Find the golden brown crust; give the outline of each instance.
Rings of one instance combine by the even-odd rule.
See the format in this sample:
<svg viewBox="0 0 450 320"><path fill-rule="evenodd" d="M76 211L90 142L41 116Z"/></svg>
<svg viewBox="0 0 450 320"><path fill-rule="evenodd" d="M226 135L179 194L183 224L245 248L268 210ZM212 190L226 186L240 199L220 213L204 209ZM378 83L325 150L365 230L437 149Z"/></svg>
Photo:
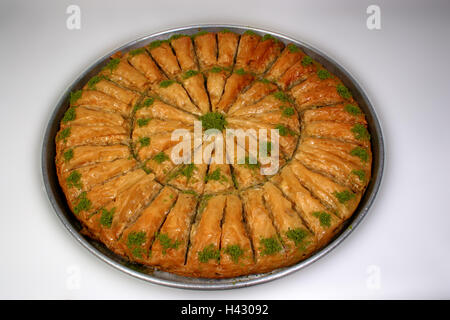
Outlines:
<svg viewBox="0 0 450 320"><path fill-rule="evenodd" d="M242 108L256 103L271 93L276 91L277 89L276 85L263 81L256 81L244 92L240 94L228 111L229 114L232 114Z"/></svg>
<svg viewBox="0 0 450 320"><path fill-rule="evenodd" d="M242 74L234 73L227 79L222 97L216 107L217 110L221 112L227 112L230 107L237 97L241 92L243 90L251 83L254 78L254 76L249 73Z"/></svg>
<svg viewBox="0 0 450 320"><path fill-rule="evenodd" d="M83 225L84 233L102 242L114 252L135 262L188 277L225 278L269 271L301 261L329 243L353 214L371 178L372 153L365 115L341 80L292 44L286 45L268 35L262 37L252 32L240 35L227 31L201 32L193 36L176 35L170 39L153 42L146 47L115 54L102 71L86 83L82 90L72 93L69 107L62 120L56 139L56 168L59 181L70 208ZM249 130L245 140L223 133L224 149L208 149L210 139L202 149L191 141L182 152L172 134L177 128L193 134L195 121L209 112L221 112L226 120L225 128ZM280 151L279 170L269 176L262 173L269 165L256 158L255 151L265 149L270 155L272 129L278 130ZM193 159L202 157L204 162L187 164L171 161L172 152ZM260 141L259 129L268 130L268 137ZM250 147L255 142L256 150Z"/></svg>
<svg viewBox="0 0 450 320"><path fill-rule="evenodd" d="M154 48L148 46L148 49L152 57L165 74L170 78L174 78L181 73L181 69L175 56L170 46L167 42L163 42L158 46Z"/></svg>
<svg viewBox="0 0 450 320"><path fill-rule="evenodd" d="M304 55L304 53L293 44L288 44L275 62L269 70L265 76L265 78L271 81L276 81L288 70L297 62L300 61L300 63Z"/></svg>
<svg viewBox="0 0 450 320"><path fill-rule="evenodd" d="M116 58L118 63L111 67L103 70L100 74L118 83L124 87L137 91L143 91L147 90L150 84L148 79L140 72L130 65L126 57L121 58Z"/></svg>
<svg viewBox="0 0 450 320"><path fill-rule="evenodd" d="M200 65L200 70L204 71L212 67L217 64L217 47L216 34L211 32L207 32L207 33L194 36L194 41L196 54Z"/></svg>
<svg viewBox="0 0 450 320"><path fill-rule="evenodd" d="M261 37L258 35L251 33L241 35L239 45L236 57L235 69L237 70L241 69L248 70L248 66L260 41Z"/></svg>
<svg viewBox="0 0 450 320"><path fill-rule="evenodd" d="M191 38L187 36L181 36L180 38L174 39L169 42L174 50L174 51L180 66L183 72L190 70L198 70L198 65L196 59L194 48Z"/></svg>
<svg viewBox="0 0 450 320"><path fill-rule="evenodd" d="M272 64L278 56L284 47L283 43L273 38L265 39L259 42L254 51L252 56L249 61L249 69L253 72L257 74L261 74L265 72Z"/></svg>
<svg viewBox="0 0 450 320"><path fill-rule="evenodd" d="M162 82L160 84L155 86L152 91L162 100L167 103L177 107L185 111L196 115L200 115L201 111L191 100L188 94L181 84L177 82L170 82L166 83Z"/></svg>
<svg viewBox="0 0 450 320"><path fill-rule="evenodd" d="M217 64L222 67L232 67L236 53L239 40L239 35L232 32L218 32L217 35L218 53Z"/></svg>
<svg viewBox="0 0 450 320"><path fill-rule="evenodd" d="M147 54L144 49L141 53L133 55L128 55L128 60L130 64L144 75L148 80L151 84L158 83L164 79L165 75L161 72L156 64L148 54Z"/></svg>
<svg viewBox="0 0 450 320"><path fill-rule="evenodd" d="M187 75L183 76L183 85L186 90L191 98L193 102L201 111L204 114L210 111L210 105L208 95L205 86L205 81L203 76L201 73L197 73L191 76Z"/></svg>

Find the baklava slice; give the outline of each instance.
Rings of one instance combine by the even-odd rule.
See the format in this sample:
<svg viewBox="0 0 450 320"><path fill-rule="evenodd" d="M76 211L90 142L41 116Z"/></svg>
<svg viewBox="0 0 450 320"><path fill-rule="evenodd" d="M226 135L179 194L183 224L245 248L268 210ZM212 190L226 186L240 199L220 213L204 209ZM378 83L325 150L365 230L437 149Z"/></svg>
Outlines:
<svg viewBox="0 0 450 320"><path fill-rule="evenodd" d="M321 69L315 73L312 73L305 81L291 88L289 92L294 98L298 106L300 111L317 106L326 106L346 102L353 103L352 95L348 89L334 76L324 69Z"/></svg>
<svg viewBox="0 0 450 320"><path fill-rule="evenodd" d="M243 204L240 198L234 194L227 195L227 196L222 225L220 260L220 271L222 276L231 277L246 274L254 267L254 259L252 245L248 233L248 227L244 219L243 210Z"/></svg>
<svg viewBox="0 0 450 320"><path fill-rule="evenodd" d="M241 93L231 107L229 108L228 113L232 114L244 107L255 104L262 99L272 93L276 91L277 89L276 85L267 80L263 79L254 82L246 91Z"/></svg>
<svg viewBox="0 0 450 320"><path fill-rule="evenodd" d="M300 260L305 258L313 252L316 246L316 242L314 236L303 223L302 220L296 211L291 201L286 198L280 190L272 182L266 182L263 187L265 203L273 219L273 223L277 230L288 257L285 262L285 265L289 265Z"/></svg>
<svg viewBox="0 0 450 320"><path fill-rule="evenodd" d="M177 191L169 186L165 186L156 194L153 193L148 195L153 199L138 213L137 219L126 228L120 238L120 246L130 258L136 261L145 262L151 258L152 253L150 249L157 235L157 233L177 199L178 195Z"/></svg>
<svg viewBox="0 0 450 320"><path fill-rule="evenodd" d="M291 43L287 45L268 71L264 77L270 81L276 81L291 67L297 62L301 60L304 54L298 47Z"/></svg>
<svg viewBox="0 0 450 320"><path fill-rule="evenodd" d="M234 69L237 70L242 69L248 72L250 62L254 55L257 47L260 42L261 37L252 31L246 31L240 38Z"/></svg>
<svg viewBox="0 0 450 320"><path fill-rule="evenodd" d="M228 78L225 84L224 91L222 96L219 102L216 106L216 110L227 114L228 110L235 101L240 93L248 86L249 86L254 79L253 75L247 72L243 71L243 69L238 69Z"/></svg>
<svg viewBox="0 0 450 320"><path fill-rule="evenodd" d="M294 205L294 207L308 227L314 234L318 247L321 247L327 243L339 230L342 220L335 215L307 190L296 177L288 165L281 170L281 174L275 176L272 180L282 191L286 196Z"/></svg>
<svg viewBox="0 0 450 320"><path fill-rule="evenodd" d="M125 57L132 66L146 77L151 85L158 83L166 78L166 77L161 71L145 49L146 48L140 48L129 51L125 56Z"/></svg>
<svg viewBox="0 0 450 320"><path fill-rule="evenodd" d="M180 67L183 72L186 72L190 70L198 71L198 65L195 53L194 46L190 37L186 35L181 34L177 34L170 37L169 41L174 51Z"/></svg>
<svg viewBox="0 0 450 320"><path fill-rule="evenodd" d="M216 34L212 32L201 31L196 34L192 36L194 43L196 55L198 59L201 71L204 71L209 69L216 65L217 65L217 53L218 51L216 38Z"/></svg>
<svg viewBox="0 0 450 320"><path fill-rule="evenodd" d="M163 101L168 104L175 106L183 110L196 115L201 115L201 110L195 106L195 105L191 100L188 94L181 84L173 80L163 80L157 85L152 88L152 92L157 96Z"/></svg>
<svg viewBox="0 0 450 320"><path fill-rule="evenodd" d="M217 40L218 50L217 63L220 67L225 68L233 68L234 61L236 54L240 35L225 29L217 33Z"/></svg>
<svg viewBox="0 0 450 320"><path fill-rule="evenodd" d="M149 88L150 84L149 80L140 72L130 65L129 60L125 57L112 58L99 74L100 76L104 76L108 78L122 86L126 88L140 92L144 92Z"/></svg>
<svg viewBox="0 0 450 320"><path fill-rule="evenodd" d="M150 54L157 64L168 78L174 79L182 72L175 55L172 50L171 46L170 46L168 41L157 40L150 43L146 48Z"/></svg>
<svg viewBox="0 0 450 320"><path fill-rule="evenodd" d="M279 55L284 48L284 44L271 35L265 34L255 48L251 57L248 64L248 69L258 75L263 74L273 63Z"/></svg>
<svg viewBox="0 0 450 320"><path fill-rule="evenodd" d="M181 80L184 87L192 99L193 103L198 107L203 114L210 112L210 106L208 94L205 87L205 80L203 74L197 71L193 70L189 70L181 75L182 80Z"/></svg>
<svg viewBox="0 0 450 320"><path fill-rule="evenodd" d="M221 224L225 210L226 198L225 194L215 196L204 196L200 203L196 217L195 222L192 227L190 237L190 245L187 259L186 268L188 272L188 276L207 277L217 277L220 258Z"/></svg>
<svg viewBox="0 0 450 320"><path fill-rule="evenodd" d="M250 236L255 253L255 267L253 272L266 272L279 267L285 264L287 260L286 252L279 234L275 226L270 213L265 204L263 188L251 188L241 193L244 205L245 217L249 227Z"/></svg>
<svg viewBox="0 0 450 320"><path fill-rule="evenodd" d="M187 251L188 250L190 229L195 216L198 201L196 196L188 193L178 193L178 197L174 205L170 210L162 226L155 235L153 243L151 247L150 263L165 270L179 272L183 270Z"/></svg>
<svg viewBox="0 0 450 320"><path fill-rule="evenodd" d="M359 192L355 193L349 188L336 183L329 178L318 173L312 171L308 169L297 160L293 160L290 164L291 170L300 181L313 195L319 199L337 215L344 220L348 219L352 215L360 200L361 196Z"/></svg>

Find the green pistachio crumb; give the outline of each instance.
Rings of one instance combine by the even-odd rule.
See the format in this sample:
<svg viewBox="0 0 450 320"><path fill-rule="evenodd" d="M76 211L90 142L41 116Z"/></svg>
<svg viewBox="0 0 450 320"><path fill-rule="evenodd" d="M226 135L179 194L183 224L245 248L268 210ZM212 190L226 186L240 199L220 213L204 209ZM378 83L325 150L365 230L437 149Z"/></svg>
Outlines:
<svg viewBox="0 0 450 320"><path fill-rule="evenodd" d="M254 170L259 169L261 165L254 157L246 156L245 157L243 161L239 161L238 164L240 164L249 169ZM239 163L242 162L244 163Z"/></svg>
<svg viewBox="0 0 450 320"><path fill-rule="evenodd" d="M242 255L243 257L244 251L239 245L229 245L225 248L224 252L230 256L233 262L237 264L239 260L239 259Z"/></svg>
<svg viewBox="0 0 450 320"><path fill-rule="evenodd" d="M73 158L74 152L73 154L73 149L69 149L65 151L63 155L65 161L68 162Z"/></svg>
<svg viewBox="0 0 450 320"><path fill-rule="evenodd" d="M182 168L180 173L188 179L186 180L190 180L191 176L192 177L194 170L198 170L196 166L192 163L191 163L189 164L188 164Z"/></svg>
<svg viewBox="0 0 450 320"><path fill-rule="evenodd" d="M70 107L66 112L62 120L63 123L68 123L66 122L72 121L76 119L76 109L74 107Z"/></svg>
<svg viewBox="0 0 450 320"><path fill-rule="evenodd" d="M355 148L351 150L350 154L353 156L359 157L363 163L367 163L369 159L369 155L366 149L365 149L361 147L355 147Z"/></svg>
<svg viewBox="0 0 450 320"><path fill-rule="evenodd" d="M220 168L217 168L216 170L211 173L207 174L205 178L205 181L213 180L218 181L220 179L221 175Z"/></svg>
<svg viewBox="0 0 450 320"><path fill-rule="evenodd" d="M144 250L142 247L143 243L144 245L146 241L146 234L143 230L138 232L131 232L128 236L126 244L127 246L130 250L132 254L132 255L138 258L142 258L143 256Z"/></svg>
<svg viewBox="0 0 450 320"><path fill-rule="evenodd" d="M97 89L95 88L96 84L100 82L101 80L106 79L106 77L99 75L93 77L87 82L88 89L93 90Z"/></svg>
<svg viewBox="0 0 450 320"><path fill-rule="evenodd" d="M294 115L295 113L294 108L290 107L287 107L283 109L282 114L285 117L290 117Z"/></svg>
<svg viewBox="0 0 450 320"><path fill-rule="evenodd" d="M212 173L208 173L205 178L205 182L212 180L217 181L223 182L227 182L229 180L225 177L227 176L222 175L221 172L220 168L215 169Z"/></svg>
<svg viewBox="0 0 450 320"><path fill-rule="evenodd" d="M185 37L189 37L187 35L183 34L174 34L176 35L172 35L169 39L169 42L172 41Z"/></svg>
<svg viewBox="0 0 450 320"><path fill-rule="evenodd" d="M103 226L107 228L110 228L112 224L112 223L116 208L114 207L108 211L106 208L102 208L101 212L100 223Z"/></svg>
<svg viewBox="0 0 450 320"><path fill-rule="evenodd" d="M321 226L326 227L330 227L331 225L331 216L330 214L323 211L318 211L312 213L314 217L318 218Z"/></svg>
<svg viewBox="0 0 450 320"><path fill-rule="evenodd" d="M217 260L218 263L220 259L220 254L219 250L215 249L215 245L211 244L207 246L201 251L198 251L198 258L200 262L205 263L212 259Z"/></svg>
<svg viewBox="0 0 450 320"><path fill-rule="evenodd" d="M163 43L167 42L167 40L158 40L151 42L148 46L148 47L150 50L160 47Z"/></svg>
<svg viewBox="0 0 450 320"><path fill-rule="evenodd" d="M256 36L257 35L254 31L250 30L248 30L244 32L244 35Z"/></svg>
<svg viewBox="0 0 450 320"><path fill-rule="evenodd" d="M283 102L289 102L290 100L290 99L285 93L281 91L276 91L278 92L273 93L274 97L279 100Z"/></svg>
<svg viewBox="0 0 450 320"><path fill-rule="evenodd" d="M70 173L70 174L66 179L67 184L68 188L72 188L74 187L78 189L81 189L82 187L81 178L81 174L76 170L75 170Z"/></svg>
<svg viewBox="0 0 450 320"><path fill-rule="evenodd" d="M194 39L197 38L197 37L205 35L209 33L208 31L199 31L199 32L191 36L193 40Z"/></svg>
<svg viewBox="0 0 450 320"><path fill-rule="evenodd" d="M362 113L360 109L356 106L355 105L347 104L346 106L345 104L344 110L349 113L355 116L360 115Z"/></svg>
<svg viewBox="0 0 450 320"><path fill-rule="evenodd" d="M265 34L262 38L261 41L264 41L271 40L275 42L278 42L279 40L275 38L275 37L269 34Z"/></svg>
<svg viewBox="0 0 450 320"><path fill-rule="evenodd" d="M173 80L164 80L160 82L159 85L162 88L166 88L170 86L176 82Z"/></svg>
<svg viewBox="0 0 450 320"><path fill-rule="evenodd" d="M152 97L148 98L143 101L143 106L147 107L150 106L154 103L155 99Z"/></svg>
<svg viewBox="0 0 450 320"><path fill-rule="evenodd" d="M269 79L263 78L261 79L258 80L258 81L264 84L271 84L272 83Z"/></svg>
<svg viewBox="0 0 450 320"><path fill-rule="evenodd" d="M199 72L194 70L189 70L185 72L182 77L184 80L189 79L189 78L194 76L198 74L199 74Z"/></svg>
<svg viewBox="0 0 450 320"><path fill-rule="evenodd" d="M168 249L178 249L178 248L181 243L179 240L175 240L170 239L168 235L164 233L158 233L155 235L155 239L159 241L163 249L162 250L163 255L165 255L166 254Z"/></svg>
<svg viewBox="0 0 450 320"><path fill-rule="evenodd" d="M150 137L140 137L139 140L140 145L143 147L148 146L150 143Z"/></svg>
<svg viewBox="0 0 450 320"><path fill-rule="evenodd" d="M281 124L279 124L275 126L275 130L276 128L279 132L279 135L282 136L288 136L286 135L295 136L296 134L296 132L292 130Z"/></svg>
<svg viewBox="0 0 450 320"><path fill-rule="evenodd" d="M223 68L216 66L212 68L211 67L210 72L215 73L220 73L223 69Z"/></svg>
<svg viewBox="0 0 450 320"><path fill-rule="evenodd" d="M352 170L352 174L356 175L359 179L360 181L365 182L366 178L366 174L364 170Z"/></svg>
<svg viewBox="0 0 450 320"><path fill-rule="evenodd" d="M337 198L340 203L344 204L350 200L354 198L355 198L355 194L353 192L346 190L345 191L339 192L335 192L333 193L336 198Z"/></svg>
<svg viewBox="0 0 450 320"><path fill-rule="evenodd" d="M212 195L204 195L201 200L198 206L198 210L197 208L198 213L196 214L201 214L203 212L207 205L209 200L212 198Z"/></svg>
<svg viewBox="0 0 450 320"><path fill-rule="evenodd" d="M115 58L115 59L110 60L107 65L102 69L105 70L109 70L111 72L117 68L119 63L120 63L120 59L119 58Z"/></svg>
<svg viewBox="0 0 450 320"><path fill-rule="evenodd" d="M295 229L289 229L286 233L287 238L293 241L297 247L302 245L304 240L307 238L308 234L308 233L305 229L297 228Z"/></svg>
<svg viewBox="0 0 450 320"><path fill-rule="evenodd" d="M200 195L196 192L192 190L181 190L180 192L184 194L188 194L196 196L198 196Z"/></svg>
<svg viewBox="0 0 450 320"><path fill-rule="evenodd" d="M338 84L336 88L337 88L337 91L340 96L346 99L350 99L352 96L352 95L348 89L348 88L343 85L343 84Z"/></svg>
<svg viewBox="0 0 450 320"><path fill-rule="evenodd" d="M370 139L370 135L367 129L364 125L357 123L359 124L355 124L351 129L352 132L357 140L368 140Z"/></svg>
<svg viewBox="0 0 450 320"><path fill-rule="evenodd" d="M67 140L67 139L70 135L71 131L71 127L67 127L60 131L57 137L58 142L59 140L63 140L65 143Z"/></svg>
<svg viewBox="0 0 450 320"><path fill-rule="evenodd" d="M239 75L245 75L246 73L246 71L242 68L235 70L234 72Z"/></svg>
<svg viewBox="0 0 450 320"><path fill-rule="evenodd" d="M216 129L220 131L224 129L227 124L227 122L224 115L218 112L211 112L203 115L199 118L202 122L202 126L204 130L212 129Z"/></svg>
<svg viewBox="0 0 450 320"><path fill-rule="evenodd" d="M77 203L74 208L74 213L77 214L78 214L83 211L87 211L91 208L92 204L90 200L87 197L87 193L84 191L79 195L77 199Z"/></svg>
<svg viewBox="0 0 450 320"><path fill-rule="evenodd" d="M332 77L330 73L326 70L325 69L321 69L317 71L317 75L319 78L319 79L323 80L328 79Z"/></svg>
<svg viewBox="0 0 450 320"><path fill-rule="evenodd" d="M154 156L153 159L154 160L159 164L160 164L170 159L169 158L164 152L160 152Z"/></svg>
<svg viewBox="0 0 450 320"><path fill-rule="evenodd" d="M300 49L295 45L291 43L287 45L287 49L288 49L290 53L295 53L300 51Z"/></svg>
<svg viewBox="0 0 450 320"><path fill-rule="evenodd" d="M151 119L149 118L139 118L141 119L137 119L137 123L139 127L142 127L147 125Z"/></svg>
<svg viewBox="0 0 450 320"><path fill-rule="evenodd" d="M136 48L138 49L131 50L129 53L131 57L133 57L137 55L141 54L145 52L145 49L143 48Z"/></svg>
<svg viewBox="0 0 450 320"><path fill-rule="evenodd" d="M281 251L282 250L282 246L279 240L274 237L270 237L272 238L266 238L260 239L261 249L261 255L273 255Z"/></svg>
<svg viewBox="0 0 450 320"><path fill-rule="evenodd" d="M153 173L152 172L152 170L148 168L147 167L147 161L141 165L141 169L147 174Z"/></svg>
<svg viewBox="0 0 450 320"><path fill-rule="evenodd" d="M312 64L313 63L313 59L309 56L304 56L301 61L302 65L304 66L308 66Z"/></svg>
<svg viewBox="0 0 450 320"><path fill-rule="evenodd" d="M78 90L74 92L71 92L70 95L70 104L73 105L80 97L81 99L82 94L82 90Z"/></svg>

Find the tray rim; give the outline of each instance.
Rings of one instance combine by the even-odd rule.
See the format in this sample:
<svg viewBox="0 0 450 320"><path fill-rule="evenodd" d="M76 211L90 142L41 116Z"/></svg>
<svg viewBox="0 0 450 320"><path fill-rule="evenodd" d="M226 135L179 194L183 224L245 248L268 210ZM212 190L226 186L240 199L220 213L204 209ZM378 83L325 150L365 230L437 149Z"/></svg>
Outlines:
<svg viewBox="0 0 450 320"><path fill-rule="evenodd" d="M152 283L176 288L202 290L211 290L230 289L246 287L264 283L284 277L308 266L322 258L337 247L341 243L352 233L365 217L373 204L380 187L384 171L385 153L383 134L378 116L368 95L354 75L327 54L306 42L291 37L281 33L255 27L232 24L197 24L173 28L150 34L128 42L109 52L92 63L79 74L63 92L55 104L45 130L41 154L41 163L43 183L49 200L58 218L73 237L84 247L95 256L116 269L134 277ZM372 119L372 126L371 131L372 139L376 140L378 148L376 156L373 147L373 141L372 146L373 165L377 164L376 170L372 169L373 175L369 184L372 188L369 194L367 188L363 197L367 199L362 207L358 206L349 222L350 226L340 231L337 237L323 248L308 258L289 267L280 268L267 273L223 279L209 279L184 277L161 271L156 271L151 274L140 272L128 266L115 254L108 255L96 248L92 241L81 234L76 227L66 216L65 209L59 205L51 185L51 178L48 171L49 160L47 156L53 142L54 148L54 126L59 124L58 117L61 113L61 109L67 106L67 97L74 88L95 69L106 63L107 59L116 52L132 49L147 41L156 40L162 37L167 38L173 33L198 31L200 29L227 29L239 32L249 30L259 33L272 35L286 42L291 42L313 53L335 67L349 79L354 87L361 96Z"/></svg>

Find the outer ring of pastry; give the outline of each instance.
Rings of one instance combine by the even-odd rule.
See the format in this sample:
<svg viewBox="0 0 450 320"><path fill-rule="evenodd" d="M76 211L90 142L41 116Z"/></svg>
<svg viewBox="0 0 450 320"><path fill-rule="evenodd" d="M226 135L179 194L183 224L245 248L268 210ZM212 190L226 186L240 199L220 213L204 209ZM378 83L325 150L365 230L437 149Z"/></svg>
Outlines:
<svg viewBox="0 0 450 320"><path fill-rule="evenodd" d="M367 214L375 199L381 184L384 168L385 154L382 130L375 111L372 104L364 90L354 76L333 59L319 50L306 43L272 31L256 28L234 25L220 25L204 24L175 28L146 36L130 42L105 55L96 61L73 81L59 98L49 119L45 132L42 144L41 163L44 186L51 204L61 222L77 241L97 257L115 268L142 280L157 284L184 289L213 290L228 289L246 287L271 281L285 276L306 267L323 257L338 246L361 222ZM286 42L291 42L298 46L314 59L318 61L333 73L339 77L350 90L366 116L371 139L373 159L372 164L372 177L362 198L356 210L335 238L323 248L308 258L292 266L277 269L268 273L242 276L233 278L221 279L212 279L190 278L148 268L137 269L123 258L111 252L102 244L80 233L81 225L68 207L66 199L58 181L54 159L56 151L54 141L71 92L79 89L107 63L109 56L118 51L126 51L143 46L155 40L168 38L173 34L181 33L186 34L194 34L200 30L217 31L225 28L240 33L250 30L262 34L270 34Z"/></svg>

